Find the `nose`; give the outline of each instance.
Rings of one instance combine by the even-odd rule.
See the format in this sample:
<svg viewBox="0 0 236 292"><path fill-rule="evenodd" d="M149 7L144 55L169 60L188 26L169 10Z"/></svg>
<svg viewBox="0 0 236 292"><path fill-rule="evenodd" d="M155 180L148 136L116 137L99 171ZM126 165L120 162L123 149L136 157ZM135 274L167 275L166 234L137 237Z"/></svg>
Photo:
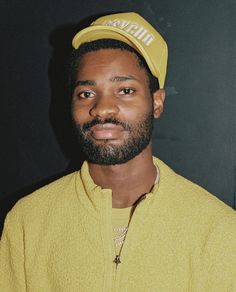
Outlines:
<svg viewBox="0 0 236 292"><path fill-rule="evenodd" d="M113 97L110 95L101 95L103 96L99 96L93 106L90 111L90 115L94 117L98 117L102 119L115 116L119 111L119 108L115 97Z"/></svg>

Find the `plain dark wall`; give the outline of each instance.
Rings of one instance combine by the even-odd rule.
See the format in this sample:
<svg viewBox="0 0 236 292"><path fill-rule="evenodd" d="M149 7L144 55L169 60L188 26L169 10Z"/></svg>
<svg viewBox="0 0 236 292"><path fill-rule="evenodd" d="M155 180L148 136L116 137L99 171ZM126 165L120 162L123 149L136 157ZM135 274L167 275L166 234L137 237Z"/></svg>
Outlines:
<svg viewBox="0 0 236 292"><path fill-rule="evenodd" d="M1 222L16 200L48 182L79 167L83 158L73 136L69 114L70 103L66 75L66 61L71 48L71 39L74 33L98 15L123 11L137 11L150 21L161 33L169 45L169 56L168 75L166 84L167 96L164 114L161 119L156 121L153 137L154 153L162 159L179 173L207 189L231 206L235 206L235 146L236 44L236 5L235 1L192 0L112 1L86 1L60 0L21 1L1 0L0 5L0 25L1 37L0 54L1 76L0 80L1 108L1 176L0 191Z"/></svg>

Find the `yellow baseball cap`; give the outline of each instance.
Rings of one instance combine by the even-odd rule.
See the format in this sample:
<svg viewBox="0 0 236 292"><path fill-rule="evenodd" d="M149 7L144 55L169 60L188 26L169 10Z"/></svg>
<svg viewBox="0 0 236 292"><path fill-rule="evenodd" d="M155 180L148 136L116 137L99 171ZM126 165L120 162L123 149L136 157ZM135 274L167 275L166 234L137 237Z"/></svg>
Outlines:
<svg viewBox="0 0 236 292"><path fill-rule="evenodd" d="M149 68L153 75L158 78L159 82L160 88L164 87L167 66L168 52L167 44L160 34L142 17L138 14L133 12L128 13L123 13L107 15L99 18L93 22L92 22L90 26L78 32L74 37L72 41L72 44L75 49L78 49L80 45L86 42L90 42L95 40L108 38L123 41L132 47L142 55L146 61Z"/></svg>

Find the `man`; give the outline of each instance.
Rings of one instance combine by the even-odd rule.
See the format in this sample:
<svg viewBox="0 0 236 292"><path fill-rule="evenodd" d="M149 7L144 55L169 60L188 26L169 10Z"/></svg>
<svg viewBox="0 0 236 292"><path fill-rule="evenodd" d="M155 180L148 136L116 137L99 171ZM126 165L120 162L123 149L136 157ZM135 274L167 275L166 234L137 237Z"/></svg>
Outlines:
<svg viewBox="0 0 236 292"><path fill-rule="evenodd" d="M72 92L72 114L79 140L87 158L80 171L68 175L48 185L19 201L6 218L0 249L0 291L57 291L107 292L114 291L148 291L236 291L236 216L235 212L206 191L176 174L160 160L152 156L151 136L153 123L153 118L159 118L163 110L165 96L164 87L167 59L167 45L158 32L137 13L122 13L102 17L76 35L73 40L74 47L71 76Z"/></svg>

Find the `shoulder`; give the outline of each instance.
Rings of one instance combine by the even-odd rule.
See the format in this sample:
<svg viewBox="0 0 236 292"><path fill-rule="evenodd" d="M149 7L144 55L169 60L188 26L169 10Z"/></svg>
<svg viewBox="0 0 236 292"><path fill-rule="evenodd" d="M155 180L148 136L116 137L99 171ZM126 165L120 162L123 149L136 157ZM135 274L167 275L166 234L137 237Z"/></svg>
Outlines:
<svg viewBox="0 0 236 292"><path fill-rule="evenodd" d="M68 200L70 198L75 194L76 182L79 176L79 172L74 172L58 179L40 188L32 193L27 195L21 199L17 202L9 213L8 212L7 218L10 222L11 220L15 221L16 220L21 221L21 219L27 219L35 217L35 215L39 216L43 216L43 214L47 213L49 209L53 207L55 208L59 205L65 204Z"/></svg>
<svg viewBox="0 0 236 292"><path fill-rule="evenodd" d="M158 158L154 158L154 162L160 169L160 190L164 193L168 194L166 198L173 207L173 209L185 214L189 213L192 219L195 215L199 219L200 215L204 218L218 218L219 220L223 217L228 216L234 219L236 224L236 212L230 207L223 202L214 195L209 192L200 186L196 184L176 173L168 166Z"/></svg>
<svg viewBox="0 0 236 292"><path fill-rule="evenodd" d="M236 261L236 211L234 210L205 189L183 177L179 175L158 159L154 159L155 164L160 168L160 184L157 193L161 198L158 203L161 204L162 212L166 228L166 233L168 233L173 243L173 250L177 246L185 247L186 250L190 250L194 255L198 255L197 258L202 258L208 268L212 265L218 266L223 265L228 272L233 272L232 267L235 267Z"/></svg>

